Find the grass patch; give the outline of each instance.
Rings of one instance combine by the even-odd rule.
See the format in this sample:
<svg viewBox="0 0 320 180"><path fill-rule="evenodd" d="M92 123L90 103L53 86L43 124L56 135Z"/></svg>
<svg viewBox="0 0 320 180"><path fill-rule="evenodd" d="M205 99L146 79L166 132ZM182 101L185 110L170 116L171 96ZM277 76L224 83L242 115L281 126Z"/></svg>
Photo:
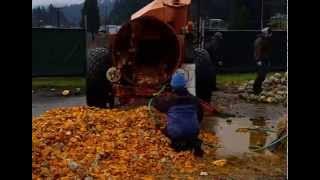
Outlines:
<svg viewBox="0 0 320 180"><path fill-rule="evenodd" d="M217 83L223 85L230 83L237 84L241 84L245 82L250 80L254 80L256 76L256 73L235 73L233 74L218 74L217 77Z"/></svg>
<svg viewBox="0 0 320 180"><path fill-rule="evenodd" d="M78 88L85 89L85 78L83 77L35 77L37 78L32 78L32 89L36 90L37 89L49 89L53 88L58 89L71 89ZM254 80L256 76L256 73L231 73L229 74L218 74L217 77L217 83L221 85L235 84L235 85L244 83L245 82L250 80ZM275 73L268 73L268 77L269 76ZM279 72L282 73L284 72Z"/></svg>
<svg viewBox="0 0 320 180"><path fill-rule="evenodd" d="M37 78L32 78L32 89L36 90L37 89L49 89L53 88L58 89L68 89L79 88L84 89L85 87L85 78L81 77L35 77Z"/></svg>
<svg viewBox="0 0 320 180"><path fill-rule="evenodd" d="M231 84L238 85L246 82L251 80L255 80L255 79L257 75L256 73L232 73L228 74L218 74L217 77L217 83L221 85L226 85ZM272 72L267 74L268 77L278 72ZM284 74L284 72L283 72L279 72L277 73Z"/></svg>

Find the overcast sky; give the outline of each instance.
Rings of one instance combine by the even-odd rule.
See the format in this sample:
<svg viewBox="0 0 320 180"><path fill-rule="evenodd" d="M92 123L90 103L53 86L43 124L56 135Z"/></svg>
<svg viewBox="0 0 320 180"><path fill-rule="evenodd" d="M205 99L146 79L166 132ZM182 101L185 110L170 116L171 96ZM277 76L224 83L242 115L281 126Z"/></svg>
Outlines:
<svg viewBox="0 0 320 180"><path fill-rule="evenodd" d="M41 5L45 6L50 4L57 5L63 5L78 4L84 1L85 0L32 0L32 7L33 7Z"/></svg>

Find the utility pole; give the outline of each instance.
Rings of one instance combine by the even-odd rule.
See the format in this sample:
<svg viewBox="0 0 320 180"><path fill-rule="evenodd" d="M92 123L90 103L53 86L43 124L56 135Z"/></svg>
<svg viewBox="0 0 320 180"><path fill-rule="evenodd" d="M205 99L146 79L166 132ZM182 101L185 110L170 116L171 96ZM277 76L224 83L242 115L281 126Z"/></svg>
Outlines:
<svg viewBox="0 0 320 180"><path fill-rule="evenodd" d="M42 25L43 20L40 19L39 22L38 26L41 27Z"/></svg>
<svg viewBox="0 0 320 180"><path fill-rule="evenodd" d="M280 20L280 28L282 31L284 26L283 25L284 14L283 9L284 9L283 0L281 0L280 4L281 6Z"/></svg>
<svg viewBox="0 0 320 180"><path fill-rule="evenodd" d="M201 18L201 33L202 41L200 43L200 48L204 48L204 44L205 34L205 18Z"/></svg>
<svg viewBox="0 0 320 180"><path fill-rule="evenodd" d="M84 18L84 24L85 30L87 33L87 15L85 15Z"/></svg>
<svg viewBox="0 0 320 180"><path fill-rule="evenodd" d="M201 45L201 34L200 30L201 26L201 12L200 14L201 8L201 0L198 0L198 27L197 31L198 43L199 48Z"/></svg>
<svg viewBox="0 0 320 180"><path fill-rule="evenodd" d="M261 25L261 29L263 29L263 24L264 10L264 0L261 0L261 23L260 21Z"/></svg>
<svg viewBox="0 0 320 180"><path fill-rule="evenodd" d="M105 28L107 35L109 33L108 22L108 6L107 8L108 4L109 3L106 3L105 12Z"/></svg>
<svg viewBox="0 0 320 180"><path fill-rule="evenodd" d="M87 24L87 15L84 15L84 25L85 37L86 51L86 59L88 59L88 39Z"/></svg>
<svg viewBox="0 0 320 180"><path fill-rule="evenodd" d="M57 10L57 26L59 29L60 25L60 8L56 8Z"/></svg>

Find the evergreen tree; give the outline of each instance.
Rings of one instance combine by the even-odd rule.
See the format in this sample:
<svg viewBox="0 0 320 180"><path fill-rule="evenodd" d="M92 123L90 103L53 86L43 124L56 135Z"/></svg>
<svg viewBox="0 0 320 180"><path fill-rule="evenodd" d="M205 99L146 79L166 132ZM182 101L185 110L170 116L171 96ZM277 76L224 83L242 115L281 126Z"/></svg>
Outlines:
<svg viewBox="0 0 320 180"><path fill-rule="evenodd" d="M87 31L91 33L92 35L92 40L94 40L94 37L97 32L98 32L100 25L100 21L99 10L97 0L85 0L84 6L82 10L81 27L85 27L84 24L84 18L86 15L87 19Z"/></svg>

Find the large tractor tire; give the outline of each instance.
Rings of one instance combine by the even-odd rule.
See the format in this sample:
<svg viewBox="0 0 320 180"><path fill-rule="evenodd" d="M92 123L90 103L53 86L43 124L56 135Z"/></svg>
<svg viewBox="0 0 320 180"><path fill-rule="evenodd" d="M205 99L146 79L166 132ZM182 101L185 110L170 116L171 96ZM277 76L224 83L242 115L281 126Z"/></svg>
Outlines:
<svg viewBox="0 0 320 180"><path fill-rule="evenodd" d="M211 102L211 95L213 90L216 85L216 75L214 66L211 61L209 53L204 49L198 48L194 50L194 58L196 66L196 95L201 99L207 102Z"/></svg>
<svg viewBox="0 0 320 180"><path fill-rule="evenodd" d="M110 54L107 49L103 48L96 48L89 51L88 57L87 68L86 85L86 93L87 105L95 107L104 108L108 107L111 108L114 106L114 95L112 91L112 86L111 82L107 80L106 76L106 72L108 68L112 66L112 58Z"/></svg>

